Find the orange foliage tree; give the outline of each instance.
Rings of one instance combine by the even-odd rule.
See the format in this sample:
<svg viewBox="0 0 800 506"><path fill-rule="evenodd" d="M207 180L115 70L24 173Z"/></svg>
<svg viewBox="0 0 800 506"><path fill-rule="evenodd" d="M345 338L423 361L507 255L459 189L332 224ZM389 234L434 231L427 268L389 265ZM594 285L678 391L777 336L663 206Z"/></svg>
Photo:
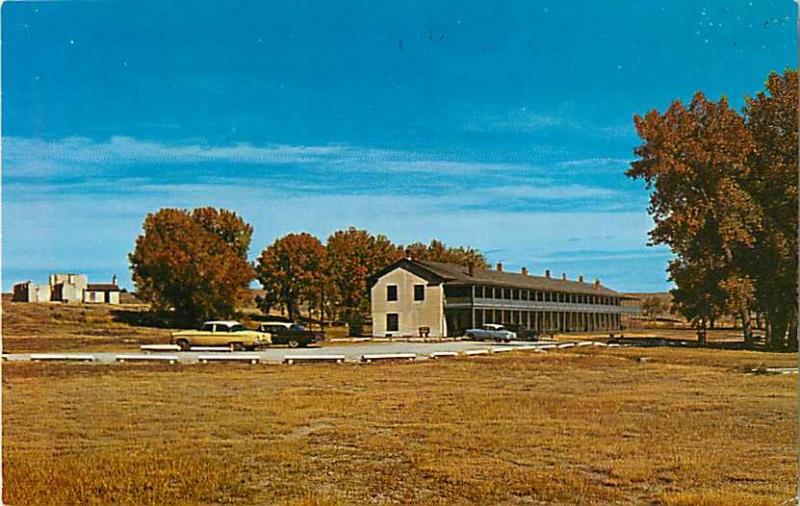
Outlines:
<svg viewBox="0 0 800 506"><path fill-rule="evenodd" d="M747 190L760 203L762 211L762 226L756 233L756 249L745 261L754 274L756 309L766 316L768 341L773 349L797 349L797 288L798 172L798 83L796 71L786 71L782 74L772 73L767 80L765 91L747 99L744 114L755 146L750 159L750 176L744 183Z"/></svg>
<svg viewBox="0 0 800 506"><path fill-rule="evenodd" d="M179 320L186 323L194 323L211 318L229 317L234 315L237 301L244 295L254 275L252 266L246 259L253 228L232 211L203 208L190 211L179 209L162 209L146 216L143 226L143 232L136 240L135 248L129 257L138 297L150 303L155 311L163 314L172 311Z"/></svg>
<svg viewBox="0 0 800 506"><path fill-rule="evenodd" d="M632 163L627 176L643 179L651 193L649 211L656 223L650 233L652 244L668 244L676 255L668 270L678 287L673 292L677 309L701 327L724 311L738 316L742 323L745 343L753 344L750 315L753 310L765 314L773 346L783 347L787 328L796 325L797 235L797 78L795 70L780 75L772 74L767 84L768 94L762 93L747 101L744 115L737 114L724 97L715 103L698 92L687 106L675 100L664 114L654 110L634 118L637 131L644 142L634 152L640 158Z"/></svg>
<svg viewBox="0 0 800 506"><path fill-rule="evenodd" d="M317 238L307 233L284 235L262 251L256 265L257 276L266 292L261 309L268 311L270 306L281 305L287 308L289 318L294 319L299 313L299 305L304 301L309 308L319 307L326 279L327 250Z"/></svg>
<svg viewBox="0 0 800 506"><path fill-rule="evenodd" d="M367 285L367 278L393 262L403 257L403 250L383 235L375 236L366 231L350 227L348 230L334 232L328 239L326 247L328 255L330 287L330 297L341 310L341 315L349 325L351 334L356 335L362 333L363 315L368 312Z"/></svg>
<svg viewBox="0 0 800 506"><path fill-rule="evenodd" d="M407 245L404 249L406 256L418 260L457 264L467 266L471 264L475 267L485 269L489 267L488 263L484 255L479 251L469 247L449 247L439 240L433 239L428 246L418 242Z"/></svg>

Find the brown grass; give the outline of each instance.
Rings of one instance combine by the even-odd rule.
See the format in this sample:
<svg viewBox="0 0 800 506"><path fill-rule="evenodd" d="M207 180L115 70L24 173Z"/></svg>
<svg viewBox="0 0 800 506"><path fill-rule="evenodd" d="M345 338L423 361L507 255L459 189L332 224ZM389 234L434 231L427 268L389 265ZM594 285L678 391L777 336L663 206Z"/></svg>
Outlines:
<svg viewBox="0 0 800 506"><path fill-rule="evenodd" d="M52 351L106 351L127 348L136 348L140 344L168 342L170 330L137 324L137 321L145 318L147 306L130 304L116 305L88 305L53 303L13 303L5 294L3 300L3 352L8 353L22 353Z"/></svg>
<svg viewBox="0 0 800 506"><path fill-rule="evenodd" d="M148 313L148 306L144 304L124 304L118 305L94 304L90 305L53 303L13 303L7 293L2 297L3 353L24 353L70 351L107 351L136 350L140 344L169 343L171 329L159 327ZM347 327L339 325L326 327L325 334L327 339L347 336ZM257 328L258 321L252 318L255 311L242 315L242 321L251 328Z"/></svg>
<svg viewBox="0 0 800 506"><path fill-rule="evenodd" d="M209 366L5 364L3 378L5 504L199 504L220 503L259 504L577 504L750 505L777 504L792 496L796 474L796 377L744 374L754 366L793 364L794 356L747 352L675 349L581 349L545 354L528 353L410 364L303 366L250 366L223 364Z"/></svg>

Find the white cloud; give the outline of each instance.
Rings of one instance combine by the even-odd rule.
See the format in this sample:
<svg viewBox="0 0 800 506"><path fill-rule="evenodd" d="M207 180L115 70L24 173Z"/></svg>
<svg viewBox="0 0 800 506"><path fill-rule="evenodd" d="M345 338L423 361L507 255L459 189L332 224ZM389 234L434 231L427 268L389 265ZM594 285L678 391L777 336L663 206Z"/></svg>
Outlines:
<svg viewBox="0 0 800 506"><path fill-rule="evenodd" d="M537 200L563 200L586 199L609 198L618 197L622 195L620 191L608 188L588 186L579 184L566 184L562 185L543 185L539 186L527 185L499 186L481 190L496 196L502 197Z"/></svg>
<svg viewBox="0 0 800 506"><path fill-rule="evenodd" d="M456 191L424 196L405 194L402 188L390 195L374 192L354 194L328 194L286 189L265 183L257 184L222 182L215 184L159 184L134 178L118 182L112 193L100 183L88 182L86 187L77 186L66 192L57 185L46 184L12 183L5 186L3 259L6 267L17 271L55 265L87 271L102 266L110 272L121 274L127 271L127 253L131 250L145 215L164 207L190 208L207 205L235 210L255 227L251 257L279 236L289 232L308 231L324 239L332 232L352 225L387 235L397 242L429 241L436 237L450 244L469 245L487 251L503 251L489 256L491 261L503 260L510 266L516 262L539 268L561 268L556 262L560 252L572 250L633 250L645 247L646 233L652 224L644 209L637 211L612 212L597 206L574 206L560 211L505 209L499 205L504 195L512 193L518 198L566 198L578 191L588 195L608 195L604 191L578 185L562 187L556 186L489 187L468 193ZM608 261L629 262L629 259L591 259L595 266L585 274L608 279Z"/></svg>
<svg viewBox="0 0 800 506"><path fill-rule="evenodd" d="M555 111L536 111L524 106L514 108L472 104L454 106L461 120L463 130L486 133L509 132L530 133L541 132L549 132L555 130L572 132L588 136L605 139L621 139L631 136L635 133L632 121L621 123L601 124L583 119L573 106L566 103Z"/></svg>
<svg viewBox="0 0 800 506"><path fill-rule="evenodd" d="M558 163L559 166L564 167L578 167L582 168L587 167L593 168L611 165L627 165L632 161L624 158L600 157L594 157L592 158L586 158L562 161Z"/></svg>
<svg viewBox="0 0 800 506"><path fill-rule="evenodd" d="M522 164L494 163L459 159L442 155L390 149L379 149L345 145L294 145L272 144L261 146L245 143L217 146L188 142L158 142L122 136L115 136L103 142L81 137L72 137L54 140L32 138L6 137L3 142L4 169L7 175L31 178L37 177L94 175L106 173L121 165L138 164L151 164L170 165L214 162L268 166L286 164L306 164L314 166L328 166L336 170L380 172L415 172L456 174L501 171L531 171L532 167Z"/></svg>

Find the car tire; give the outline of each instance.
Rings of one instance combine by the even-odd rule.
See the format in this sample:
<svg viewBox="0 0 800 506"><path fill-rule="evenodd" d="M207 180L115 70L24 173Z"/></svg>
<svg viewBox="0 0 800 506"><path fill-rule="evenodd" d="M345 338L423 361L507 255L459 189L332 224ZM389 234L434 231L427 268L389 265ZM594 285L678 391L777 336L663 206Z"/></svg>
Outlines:
<svg viewBox="0 0 800 506"><path fill-rule="evenodd" d="M300 342L298 340L294 339L289 339L287 345L291 348L296 348L300 346Z"/></svg>
<svg viewBox="0 0 800 506"><path fill-rule="evenodd" d="M467 332L469 333L466 333L465 337L469 338L470 339L474 339L474 334Z"/></svg>
<svg viewBox="0 0 800 506"><path fill-rule="evenodd" d="M233 342L229 343L230 349L233 352L243 351L245 348L242 342Z"/></svg>
<svg viewBox="0 0 800 506"><path fill-rule="evenodd" d="M185 352L190 350L191 346L190 342L188 340L184 339L179 339L176 341L176 345L179 346L180 350Z"/></svg>

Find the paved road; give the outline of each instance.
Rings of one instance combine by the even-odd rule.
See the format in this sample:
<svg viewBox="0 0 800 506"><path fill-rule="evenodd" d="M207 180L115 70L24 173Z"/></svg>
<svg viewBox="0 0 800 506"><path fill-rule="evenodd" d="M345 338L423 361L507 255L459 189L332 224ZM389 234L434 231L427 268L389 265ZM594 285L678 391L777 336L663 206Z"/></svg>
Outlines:
<svg viewBox="0 0 800 506"><path fill-rule="evenodd" d="M419 343L411 342L392 342L362 343L343 346L320 346L316 347L291 349L287 348L271 348L254 352L198 352L194 351L186 352L148 352L147 355L176 355L180 363L197 363L199 355L218 354L224 354L228 356L248 356L257 355L262 362L275 363L281 363L286 355L314 355L327 354L344 355L346 362L356 362L361 360L363 354L373 354L414 353L418 359L427 359L431 353L444 351L462 353L469 350L532 347L551 347L552 343L515 342L502 344L491 342L458 341L455 342ZM143 354L137 350L129 350L116 352L92 352L58 353L57 355L77 356L82 355L93 355L95 363L110 363L115 362L117 355L128 354ZM7 361L29 361L32 354L11 354L2 356Z"/></svg>

